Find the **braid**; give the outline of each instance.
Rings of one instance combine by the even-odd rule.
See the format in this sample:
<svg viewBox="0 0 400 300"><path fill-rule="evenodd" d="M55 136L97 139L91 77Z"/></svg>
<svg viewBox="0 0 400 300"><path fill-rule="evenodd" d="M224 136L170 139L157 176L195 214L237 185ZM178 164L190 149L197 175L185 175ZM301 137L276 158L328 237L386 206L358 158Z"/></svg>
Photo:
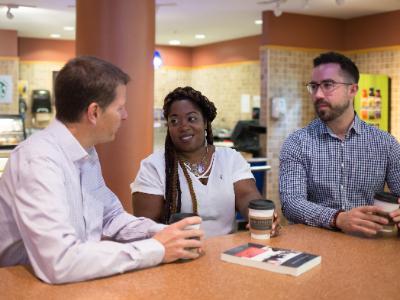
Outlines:
<svg viewBox="0 0 400 300"><path fill-rule="evenodd" d="M181 194L179 181L178 170L178 161L175 149L171 139L169 133L167 133L165 144L165 164L166 186L165 199L163 215L165 224L168 224L171 213L180 212L181 206Z"/></svg>
<svg viewBox="0 0 400 300"><path fill-rule="evenodd" d="M206 130L207 134L206 140L207 138L207 142L209 145L213 145L213 141L214 141L212 129L211 124L211 122L207 121L207 126Z"/></svg>
<svg viewBox="0 0 400 300"><path fill-rule="evenodd" d="M185 177L188 183L190 195L191 195L192 203L192 207L193 213L198 214L198 207L197 198L194 190L192 181L190 176L182 160L179 160L179 163L183 171Z"/></svg>
<svg viewBox="0 0 400 300"><path fill-rule="evenodd" d="M177 212L181 212L181 191L178 172L178 166L179 160L176 151L168 130L165 143L165 170L166 180L165 199L163 215L164 223L168 223L171 214ZM164 100L163 110L165 119L167 120L172 103L179 100L189 100L199 107L206 122L207 142L209 145L213 145L213 136L211 123L215 119L217 112L215 105L205 96L200 92L188 86L186 87L178 87L167 95ZM193 205L193 211L197 213L197 200L190 177L185 167L181 165L186 179L188 183Z"/></svg>

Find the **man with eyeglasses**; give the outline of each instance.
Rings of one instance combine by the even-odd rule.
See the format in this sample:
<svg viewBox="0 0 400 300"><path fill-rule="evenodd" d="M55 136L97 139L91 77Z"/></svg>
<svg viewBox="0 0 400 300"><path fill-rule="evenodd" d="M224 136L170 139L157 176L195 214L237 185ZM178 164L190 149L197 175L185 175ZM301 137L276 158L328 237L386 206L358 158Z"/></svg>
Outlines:
<svg viewBox="0 0 400 300"><path fill-rule="evenodd" d="M291 134L283 144L280 156L280 178L279 187L283 213L288 220L292 222L339 230L348 233L375 236L383 225L388 224L388 219L376 215L381 209L373 205L374 193L384 191L385 183L396 196L400 197L400 143L391 135L360 120L354 110L353 100L358 90L359 71L357 67L350 59L339 53L330 52L322 54L315 58L311 81L306 85L311 97L318 117L307 126ZM389 215L400 228L400 208Z"/></svg>

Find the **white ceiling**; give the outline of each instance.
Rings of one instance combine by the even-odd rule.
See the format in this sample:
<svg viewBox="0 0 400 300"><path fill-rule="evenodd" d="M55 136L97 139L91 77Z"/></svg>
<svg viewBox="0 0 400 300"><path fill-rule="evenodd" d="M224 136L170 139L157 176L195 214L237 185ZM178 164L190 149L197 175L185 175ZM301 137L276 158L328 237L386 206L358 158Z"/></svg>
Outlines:
<svg viewBox="0 0 400 300"><path fill-rule="evenodd" d="M182 46L194 46L243 37L261 34L261 26L254 23L255 19L261 19L262 11L274 9L275 4L258 4L263 0L157 0L158 7L156 18L156 44L165 45L172 39L180 40ZM60 39L74 39L74 31L70 32L64 30L63 26L75 26L75 0L0 0L0 28L5 29L17 30L20 37L50 38L50 34L57 33L61 35ZM334 0L280 0L284 3L280 6L283 13L287 12L345 19L396 10L400 10L400 0L345 0L343 5L338 6ZM35 7L21 7L11 10L14 15L12 20L6 18L7 7L1 7L5 4L30 5ZM201 40L195 39L194 34L205 34L206 38ZM308 2L307 8L303 6Z"/></svg>

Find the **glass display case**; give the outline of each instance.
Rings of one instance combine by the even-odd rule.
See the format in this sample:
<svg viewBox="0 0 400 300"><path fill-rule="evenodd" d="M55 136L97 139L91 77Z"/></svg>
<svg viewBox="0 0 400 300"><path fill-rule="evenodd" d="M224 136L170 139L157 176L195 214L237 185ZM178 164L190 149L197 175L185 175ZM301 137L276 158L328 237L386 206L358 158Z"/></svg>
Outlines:
<svg viewBox="0 0 400 300"><path fill-rule="evenodd" d="M7 161L9 157L9 151L4 150L0 150L0 177L1 177L4 171Z"/></svg>
<svg viewBox="0 0 400 300"><path fill-rule="evenodd" d="M22 141L26 138L25 128L24 123L24 118L20 115L0 115L0 149L12 149L18 145Z"/></svg>

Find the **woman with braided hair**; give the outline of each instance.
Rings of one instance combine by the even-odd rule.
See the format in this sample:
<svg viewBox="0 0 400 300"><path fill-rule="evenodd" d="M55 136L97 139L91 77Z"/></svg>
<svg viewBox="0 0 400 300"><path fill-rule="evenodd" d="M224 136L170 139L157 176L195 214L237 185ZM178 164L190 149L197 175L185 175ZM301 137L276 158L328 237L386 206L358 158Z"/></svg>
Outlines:
<svg viewBox="0 0 400 300"><path fill-rule="evenodd" d="M247 216L247 208L250 200L263 198L256 187L249 165L238 152L230 148L214 146L211 124L216 116L216 107L209 99L191 87L179 87L165 96L163 109L168 128L165 143L165 149L154 153L142 161L140 169L135 180L131 185L132 197L135 215L147 217L160 222L167 223L171 214L177 212L193 212L199 214L202 219L202 228L207 236L223 235L233 232L235 228L235 210L239 211L243 216ZM276 227L278 220L273 223L273 232L277 233Z"/></svg>

